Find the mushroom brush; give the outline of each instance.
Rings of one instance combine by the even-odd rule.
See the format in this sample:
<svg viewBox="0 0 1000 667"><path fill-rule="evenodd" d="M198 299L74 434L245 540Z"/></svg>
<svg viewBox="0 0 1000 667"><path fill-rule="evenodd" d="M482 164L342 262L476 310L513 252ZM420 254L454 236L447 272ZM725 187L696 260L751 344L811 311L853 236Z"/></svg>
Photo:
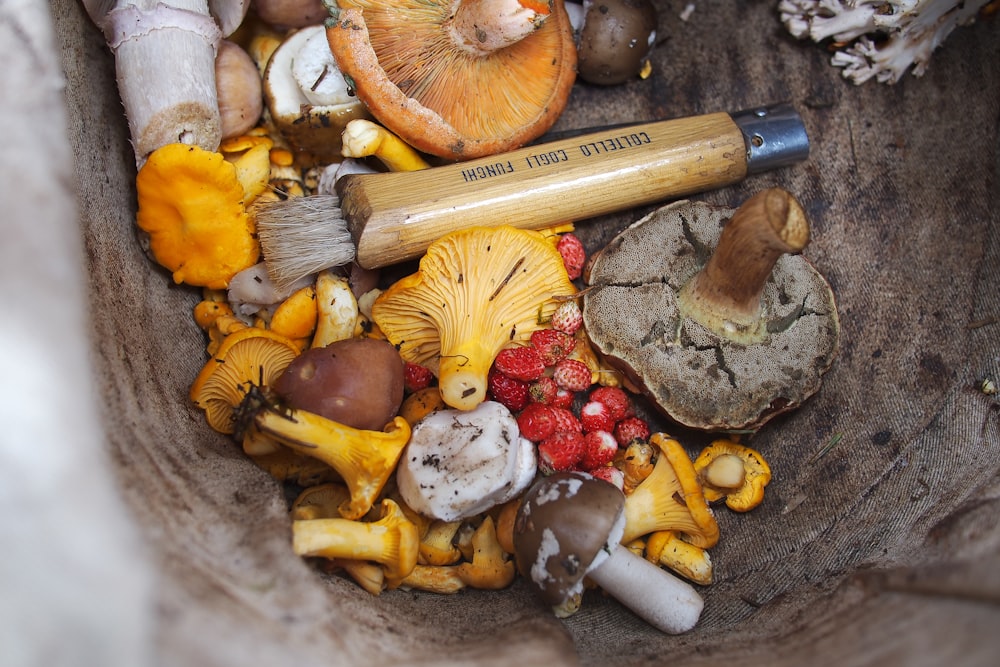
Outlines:
<svg viewBox="0 0 1000 667"><path fill-rule="evenodd" d="M522 148L507 153L411 172L348 175L338 181L335 195L315 195L259 204L255 208L257 227L269 274L279 286L316 272L353 261L370 270L418 257L435 240L451 232L473 226L507 225L538 230L570 219L579 220L733 184L756 172L789 165L808 157L809 144L802 121L792 106L782 104L729 114L718 113L613 128Z"/></svg>

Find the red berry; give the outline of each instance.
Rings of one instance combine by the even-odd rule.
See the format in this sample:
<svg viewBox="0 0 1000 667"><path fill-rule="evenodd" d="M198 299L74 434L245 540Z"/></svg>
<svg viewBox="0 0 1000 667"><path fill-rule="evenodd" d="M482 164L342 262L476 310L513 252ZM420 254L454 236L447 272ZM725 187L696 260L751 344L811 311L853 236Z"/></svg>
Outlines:
<svg viewBox="0 0 1000 667"><path fill-rule="evenodd" d="M584 436L580 433L565 431L558 431L538 444L538 464L543 473L548 473L571 470L575 469L585 453L585 445Z"/></svg>
<svg viewBox="0 0 1000 667"><path fill-rule="evenodd" d="M614 428L616 420L614 419L608 406L598 401L590 400L581 407L580 412L580 420L585 433L600 431L604 431L610 433Z"/></svg>
<svg viewBox="0 0 1000 667"><path fill-rule="evenodd" d="M627 392L619 387L605 386L601 386L594 389L589 396L590 400L599 402L608 407L612 419L617 422L634 414L631 399Z"/></svg>
<svg viewBox="0 0 1000 667"><path fill-rule="evenodd" d="M612 466L604 466L589 471L591 475L598 479L601 479L614 485L622 491L624 488L624 475L623 471L616 467Z"/></svg>
<svg viewBox="0 0 1000 667"><path fill-rule="evenodd" d="M556 426L555 431L566 431L582 433L583 431L582 426L578 418L568 408L549 406L556 420Z"/></svg>
<svg viewBox="0 0 1000 667"><path fill-rule="evenodd" d="M406 391L412 393L420 390L430 385L434 378L432 371L424 366L407 361L404 364L404 387Z"/></svg>
<svg viewBox="0 0 1000 667"><path fill-rule="evenodd" d="M592 377L590 369L583 362L573 359L564 359L555 366L552 377L559 386L570 391L583 391L589 388L592 383Z"/></svg>
<svg viewBox="0 0 1000 667"><path fill-rule="evenodd" d="M512 412L519 412L528 403L528 382L509 377L492 369L488 376L488 389L492 399L502 404Z"/></svg>
<svg viewBox="0 0 1000 667"><path fill-rule="evenodd" d="M557 390L550 404L554 407L567 408L571 407L575 399L575 392L557 386Z"/></svg>
<svg viewBox="0 0 1000 667"><path fill-rule="evenodd" d="M557 329L546 328L536 330L532 332L530 340L545 366L552 366L568 356L575 349L576 339Z"/></svg>
<svg viewBox="0 0 1000 667"><path fill-rule="evenodd" d="M572 300L563 302L554 312L551 319L551 324L552 328L563 332L571 336L575 334L582 324L582 312L577 302Z"/></svg>
<svg viewBox="0 0 1000 667"><path fill-rule="evenodd" d="M557 398L557 394L560 390L555 381L551 377L543 376L530 384L529 389L529 401L545 404L554 404Z"/></svg>
<svg viewBox="0 0 1000 667"><path fill-rule="evenodd" d="M557 430L558 420L551 407L541 403L529 402L517 416L520 433L524 438L537 443L552 435Z"/></svg>
<svg viewBox="0 0 1000 667"><path fill-rule="evenodd" d="M574 280L580 277L586 258L584 246L577 236L571 233L567 233L562 235L556 246L562 257L569 279Z"/></svg>
<svg viewBox="0 0 1000 667"><path fill-rule="evenodd" d="M646 422L640 418L636 417L627 417L616 424L614 430L614 435L620 446L627 447L634 440L638 439L643 441L649 438L650 432L649 428Z"/></svg>
<svg viewBox="0 0 1000 667"><path fill-rule="evenodd" d="M612 433L604 430L597 430L585 434L585 453L579 466L585 471L589 471L607 466L612 462L618 451L619 445Z"/></svg>
<svg viewBox="0 0 1000 667"><path fill-rule="evenodd" d="M542 376L545 366L536 349L532 347L510 347L500 351L493 362L496 370L512 378L527 381L533 381Z"/></svg>

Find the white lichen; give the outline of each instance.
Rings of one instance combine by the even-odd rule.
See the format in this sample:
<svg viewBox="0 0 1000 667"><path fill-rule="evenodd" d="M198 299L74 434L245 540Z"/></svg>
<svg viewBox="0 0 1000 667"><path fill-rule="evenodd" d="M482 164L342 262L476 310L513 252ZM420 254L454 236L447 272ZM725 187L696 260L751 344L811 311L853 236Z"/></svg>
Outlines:
<svg viewBox="0 0 1000 667"><path fill-rule="evenodd" d="M914 76L922 76L927 69L932 53L940 46L956 27L974 22L979 10L990 0L833 0L779 0L778 9L782 23L793 36L818 42L831 39L837 48L830 63L843 69L843 75L855 83L860 84L873 78L879 82L896 83L911 68Z"/></svg>

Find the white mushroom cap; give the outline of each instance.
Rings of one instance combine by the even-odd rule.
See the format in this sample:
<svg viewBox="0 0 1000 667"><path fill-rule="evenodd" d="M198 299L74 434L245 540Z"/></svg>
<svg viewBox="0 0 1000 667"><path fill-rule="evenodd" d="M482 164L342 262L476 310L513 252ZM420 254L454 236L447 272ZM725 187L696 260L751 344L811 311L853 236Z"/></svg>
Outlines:
<svg viewBox="0 0 1000 667"><path fill-rule="evenodd" d="M521 436L516 420L507 408L497 402L487 401L470 411L447 409L432 413L416 424L397 468L397 482L400 494L406 504L423 515L446 521L454 521L474 516L512 499L521 493L533 480L536 467L535 449L532 443Z"/></svg>

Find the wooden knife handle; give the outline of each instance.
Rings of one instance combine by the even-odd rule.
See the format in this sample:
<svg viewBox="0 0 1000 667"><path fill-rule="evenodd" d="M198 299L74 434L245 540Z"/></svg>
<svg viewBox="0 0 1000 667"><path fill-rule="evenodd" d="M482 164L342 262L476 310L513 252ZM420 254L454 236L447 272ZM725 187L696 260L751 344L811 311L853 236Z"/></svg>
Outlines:
<svg viewBox="0 0 1000 667"><path fill-rule="evenodd" d="M357 262L368 269L385 266L420 256L431 242L452 231L475 226L511 225L520 228L539 229L567 221L576 221L728 185L742 180L747 174L747 146L741 129L726 112L618 128L528 147L493 156L419 171L345 176L337 185L342 212L357 246Z"/></svg>

